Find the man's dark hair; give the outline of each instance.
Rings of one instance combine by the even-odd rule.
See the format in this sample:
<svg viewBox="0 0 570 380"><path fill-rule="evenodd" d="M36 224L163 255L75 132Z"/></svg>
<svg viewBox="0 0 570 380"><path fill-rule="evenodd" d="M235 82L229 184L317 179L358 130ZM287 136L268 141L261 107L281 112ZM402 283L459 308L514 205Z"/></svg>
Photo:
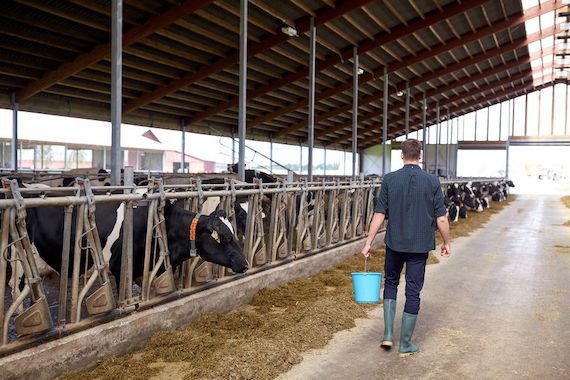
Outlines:
<svg viewBox="0 0 570 380"><path fill-rule="evenodd" d="M404 158L410 160L416 160L420 158L420 154L422 150L422 143L415 139L409 139L401 143L401 148Z"/></svg>

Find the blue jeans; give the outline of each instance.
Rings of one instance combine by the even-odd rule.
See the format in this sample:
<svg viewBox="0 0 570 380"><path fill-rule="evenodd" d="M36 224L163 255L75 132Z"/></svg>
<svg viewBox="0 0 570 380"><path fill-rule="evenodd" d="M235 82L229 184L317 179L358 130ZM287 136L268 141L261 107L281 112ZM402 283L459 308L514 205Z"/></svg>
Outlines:
<svg viewBox="0 0 570 380"><path fill-rule="evenodd" d="M392 299L396 300L397 294L397 289L404 263L406 264L406 284L405 293L406 299L404 312L411 314L418 314L420 307L420 293L423 287L425 274L425 269L428 256L428 253L410 253L393 251L386 245L385 272L385 276L384 299Z"/></svg>

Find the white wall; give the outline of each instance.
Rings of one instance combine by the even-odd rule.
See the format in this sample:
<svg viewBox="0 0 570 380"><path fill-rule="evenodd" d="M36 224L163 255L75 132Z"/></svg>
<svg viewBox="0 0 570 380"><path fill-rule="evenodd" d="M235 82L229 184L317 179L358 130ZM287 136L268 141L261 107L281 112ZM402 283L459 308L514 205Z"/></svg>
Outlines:
<svg viewBox="0 0 570 380"><path fill-rule="evenodd" d="M374 174L382 176L382 156L383 148L381 144L368 148L363 151L362 164L362 172L366 175ZM386 162L387 172L390 172L391 164L391 145L387 143L387 153Z"/></svg>

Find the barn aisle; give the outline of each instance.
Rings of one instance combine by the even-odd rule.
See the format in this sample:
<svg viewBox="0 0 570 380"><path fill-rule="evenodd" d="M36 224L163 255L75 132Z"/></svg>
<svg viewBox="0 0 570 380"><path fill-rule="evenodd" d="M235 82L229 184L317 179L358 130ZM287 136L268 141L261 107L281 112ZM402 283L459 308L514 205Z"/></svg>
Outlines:
<svg viewBox="0 0 570 380"><path fill-rule="evenodd" d="M414 338L421 348L421 353L413 357L399 358L396 349L385 353L379 346L383 331L382 307L375 308L370 319L357 321L357 328L337 334L326 348L308 353L303 361L279 379L305 379L448 378L508 379L540 376L553 379L570 378L570 364L568 353L570 333L570 210L561 203L558 195L519 195L516 201L491 219L486 228L482 228L470 236L453 240L453 257L428 268L422 299L422 306ZM404 296L402 278L394 336L399 337L399 328Z"/></svg>

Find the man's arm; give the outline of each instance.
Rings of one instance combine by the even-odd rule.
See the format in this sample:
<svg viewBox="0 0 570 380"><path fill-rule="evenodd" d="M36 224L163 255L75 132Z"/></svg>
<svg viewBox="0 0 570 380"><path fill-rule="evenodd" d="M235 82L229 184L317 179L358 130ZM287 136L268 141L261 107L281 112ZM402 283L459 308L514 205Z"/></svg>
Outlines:
<svg viewBox="0 0 570 380"><path fill-rule="evenodd" d="M451 254L450 243L450 233L449 224L447 216L447 210L444 203L444 198L440 183L438 179L435 179L434 184L434 211L436 219L437 226L443 239L443 243L441 247L441 256L447 257Z"/></svg>
<svg viewBox="0 0 570 380"><path fill-rule="evenodd" d="M378 200L374 211L375 213L371 222L366 243L361 252L365 257L369 257L371 245L377 233L385 220L388 213L388 183L385 178L380 188L380 192Z"/></svg>
<svg viewBox="0 0 570 380"><path fill-rule="evenodd" d="M381 213L375 213L371 222L367 240L364 247L361 252L365 257L369 257L370 253L371 245L375 237L382 225L385 219L385 214Z"/></svg>
<svg viewBox="0 0 570 380"><path fill-rule="evenodd" d="M441 247L441 256L446 257L450 256L451 252L450 243L450 233L449 224L448 220L447 215L443 215L436 218L437 226L443 239L443 243Z"/></svg>

